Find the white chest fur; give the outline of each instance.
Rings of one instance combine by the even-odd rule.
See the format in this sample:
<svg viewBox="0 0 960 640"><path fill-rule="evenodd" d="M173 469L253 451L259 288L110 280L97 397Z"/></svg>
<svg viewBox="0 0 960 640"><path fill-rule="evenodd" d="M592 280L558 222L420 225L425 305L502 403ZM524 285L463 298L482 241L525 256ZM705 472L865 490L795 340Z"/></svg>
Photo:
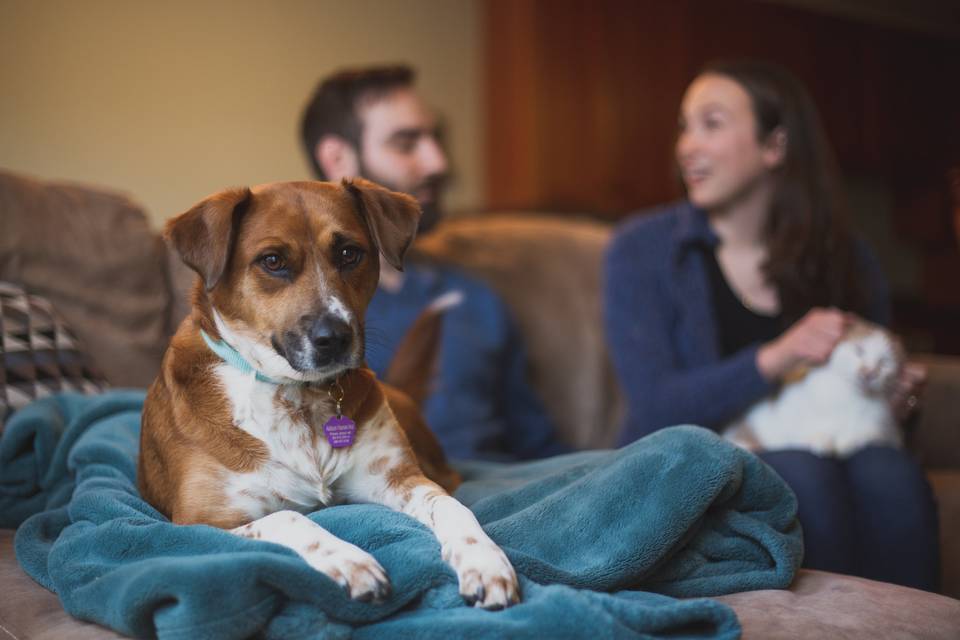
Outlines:
<svg viewBox="0 0 960 640"><path fill-rule="evenodd" d="M215 375L220 381L230 403L236 426L264 443L269 451L269 460L250 473L232 473L226 477L226 494L231 506L243 510L253 519L281 509L290 509L305 513L336 502L334 484L349 468L351 462L350 449L333 449L322 433L322 420L317 424L308 424L303 416L328 416L332 414L332 404L320 399L321 406L305 408L301 389L295 385L280 386L260 381L226 364L215 367Z"/></svg>

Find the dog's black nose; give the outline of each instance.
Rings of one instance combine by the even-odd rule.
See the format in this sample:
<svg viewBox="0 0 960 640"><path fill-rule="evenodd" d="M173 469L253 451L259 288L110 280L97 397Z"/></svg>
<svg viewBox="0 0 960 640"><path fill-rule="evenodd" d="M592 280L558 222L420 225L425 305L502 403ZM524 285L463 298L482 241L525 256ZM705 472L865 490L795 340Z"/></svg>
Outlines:
<svg viewBox="0 0 960 640"><path fill-rule="evenodd" d="M321 365L339 360L345 355L351 346L353 333L349 324L336 317L326 315L320 317L312 323L308 333L309 339L315 350L317 363Z"/></svg>

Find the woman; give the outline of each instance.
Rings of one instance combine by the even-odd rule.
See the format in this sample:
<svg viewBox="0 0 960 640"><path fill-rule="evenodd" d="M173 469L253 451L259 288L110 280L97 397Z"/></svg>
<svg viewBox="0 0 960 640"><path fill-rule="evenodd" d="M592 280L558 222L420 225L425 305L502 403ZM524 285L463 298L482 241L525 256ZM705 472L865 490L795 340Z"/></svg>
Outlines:
<svg viewBox="0 0 960 640"><path fill-rule="evenodd" d="M711 65L695 78L682 100L676 157L689 200L628 221L615 234L606 260L605 319L611 354L628 400L628 416L620 439L625 443L668 425L692 423L719 429L776 387L790 370L826 361L855 314L885 325L890 319L888 288L875 258L847 227L831 154L808 94L792 75L771 64L743 61ZM935 505L923 472L902 450L873 445L843 460L822 458L802 450L760 453L796 491L805 538L807 567L852 574L930 590L937 589L939 556ZM926 374L922 367L911 365L904 368L891 401L901 417L912 411Z"/></svg>

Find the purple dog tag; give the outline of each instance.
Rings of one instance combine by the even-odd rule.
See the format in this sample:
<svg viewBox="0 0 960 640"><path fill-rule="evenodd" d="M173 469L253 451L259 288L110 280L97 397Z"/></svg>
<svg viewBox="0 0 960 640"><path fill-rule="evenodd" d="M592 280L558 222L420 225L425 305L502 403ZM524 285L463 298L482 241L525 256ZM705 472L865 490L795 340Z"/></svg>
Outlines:
<svg viewBox="0 0 960 640"><path fill-rule="evenodd" d="M349 446L353 444L356 431L356 425L352 420L344 416L338 417L334 416L323 425L323 431L330 445L334 448L341 448Z"/></svg>

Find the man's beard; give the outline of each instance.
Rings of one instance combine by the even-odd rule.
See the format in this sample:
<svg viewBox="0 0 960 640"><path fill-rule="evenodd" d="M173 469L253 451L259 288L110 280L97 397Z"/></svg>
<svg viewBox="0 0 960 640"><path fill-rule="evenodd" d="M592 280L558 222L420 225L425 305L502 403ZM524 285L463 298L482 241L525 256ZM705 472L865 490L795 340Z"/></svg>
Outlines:
<svg viewBox="0 0 960 640"><path fill-rule="evenodd" d="M418 234L422 235L427 233L433 229L443 216L442 210L438 202L437 200L421 205L422 214L418 226Z"/></svg>
<svg viewBox="0 0 960 640"><path fill-rule="evenodd" d="M417 231L418 235L426 234L434 228L442 218L444 213L440 201L448 180L447 176L443 174L431 176L408 191L397 186L389 181L380 178L370 172L361 162L359 169L360 176L393 191L405 193L414 197L414 193L425 188L429 189L433 195L432 199L427 202L418 201L422 212Z"/></svg>

